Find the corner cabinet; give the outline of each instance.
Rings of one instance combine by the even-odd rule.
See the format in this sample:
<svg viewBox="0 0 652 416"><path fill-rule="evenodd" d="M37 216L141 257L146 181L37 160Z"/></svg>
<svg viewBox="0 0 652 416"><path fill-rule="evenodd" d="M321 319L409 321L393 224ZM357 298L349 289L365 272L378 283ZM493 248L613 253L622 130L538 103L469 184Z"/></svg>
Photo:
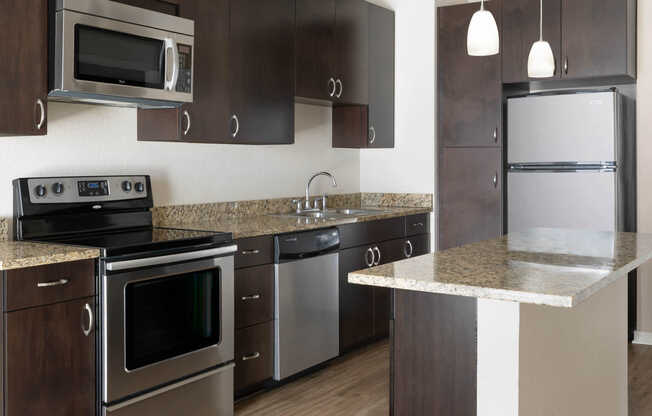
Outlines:
<svg viewBox="0 0 652 416"><path fill-rule="evenodd" d="M368 57L368 75L366 82L368 105L343 104L335 104L333 110L333 147L340 148L393 148L395 144L395 13L390 10L368 3L367 7L368 31L368 43L366 52Z"/></svg>
<svg viewBox="0 0 652 416"><path fill-rule="evenodd" d="M47 34L48 20L48 2L41 0L26 0L22 1L2 0L0 4L0 30L3 45L0 49L0 60L3 64L1 74L3 81L0 85L0 135L12 136L33 135L47 135L47 98L48 88L47 84L48 52Z"/></svg>
<svg viewBox="0 0 652 416"><path fill-rule="evenodd" d="M95 260L81 261L13 270L3 272L3 341L4 363L2 370L4 416L33 415L70 416L92 416L96 414L96 379L95 320L96 314L95 291Z"/></svg>
<svg viewBox="0 0 652 416"><path fill-rule="evenodd" d="M636 79L636 0L603 0L597 6L594 0L546 0L543 5L544 9L544 19L543 38L550 43L556 62L555 75L547 80L617 78ZM510 0L503 3L503 50L502 55L504 83L522 83L532 81L527 75L527 60L532 43L539 39L539 0Z"/></svg>
<svg viewBox="0 0 652 416"><path fill-rule="evenodd" d="M138 109L138 140L242 144L294 144L294 37L293 24L295 12L293 0L182 0L178 7L179 16L195 20L194 103L175 109Z"/></svg>

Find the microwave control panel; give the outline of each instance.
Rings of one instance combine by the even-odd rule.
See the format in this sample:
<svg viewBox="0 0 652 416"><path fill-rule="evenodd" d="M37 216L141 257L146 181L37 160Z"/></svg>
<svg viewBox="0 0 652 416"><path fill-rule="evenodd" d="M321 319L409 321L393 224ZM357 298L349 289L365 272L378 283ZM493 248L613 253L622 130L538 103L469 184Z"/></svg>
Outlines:
<svg viewBox="0 0 652 416"><path fill-rule="evenodd" d="M191 93L192 91L192 50L191 46L178 44L179 73L176 88L176 92Z"/></svg>

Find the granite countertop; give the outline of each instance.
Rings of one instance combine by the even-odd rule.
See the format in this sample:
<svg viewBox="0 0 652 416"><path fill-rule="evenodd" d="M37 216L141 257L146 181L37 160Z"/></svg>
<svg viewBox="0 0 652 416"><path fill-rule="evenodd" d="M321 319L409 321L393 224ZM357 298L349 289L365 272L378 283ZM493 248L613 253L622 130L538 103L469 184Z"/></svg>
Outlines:
<svg viewBox="0 0 652 416"><path fill-rule="evenodd" d="M652 234L620 233L540 228L512 234L493 240L468 245L351 273L347 276L350 283L399 289L546 305L557 307L574 307L608 285L652 258Z"/></svg>
<svg viewBox="0 0 652 416"><path fill-rule="evenodd" d="M376 207L364 207L355 209L369 209L380 210L371 214L331 219L299 218L287 215L269 215L233 217L226 216L222 217L201 219L195 221L171 220L159 222L158 226L203 231L212 231L231 232L236 239L309 230L353 223L393 218L417 214L430 213L431 208L398 208Z"/></svg>
<svg viewBox="0 0 652 416"><path fill-rule="evenodd" d="M0 241L0 270L7 270L59 263L80 260L98 258L100 253L98 249L65 245L43 243L8 241Z"/></svg>

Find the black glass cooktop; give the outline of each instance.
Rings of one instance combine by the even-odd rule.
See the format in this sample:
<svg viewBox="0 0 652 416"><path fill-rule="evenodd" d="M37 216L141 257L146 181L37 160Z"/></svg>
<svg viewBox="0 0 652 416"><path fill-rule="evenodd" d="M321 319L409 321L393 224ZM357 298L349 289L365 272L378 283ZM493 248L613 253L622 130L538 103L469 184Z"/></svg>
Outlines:
<svg viewBox="0 0 652 416"><path fill-rule="evenodd" d="M172 252L180 252L224 245L232 243L232 234L166 228L146 228L126 231L97 234L78 235L65 237L53 240L60 243L98 248L102 250L102 257L155 255Z"/></svg>

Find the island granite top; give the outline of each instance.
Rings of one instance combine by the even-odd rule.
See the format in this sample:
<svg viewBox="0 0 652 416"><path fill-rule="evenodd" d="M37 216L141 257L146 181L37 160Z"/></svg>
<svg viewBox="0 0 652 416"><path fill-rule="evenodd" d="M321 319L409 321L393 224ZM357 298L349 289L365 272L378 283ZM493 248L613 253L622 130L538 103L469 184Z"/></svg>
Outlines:
<svg viewBox="0 0 652 416"><path fill-rule="evenodd" d="M570 308L575 306L652 258L652 234L600 232L578 230L538 228L522 232L509 234L500 238L463 246L351 273L347 276L350 283L407 290L464 296Z"/></svg>

